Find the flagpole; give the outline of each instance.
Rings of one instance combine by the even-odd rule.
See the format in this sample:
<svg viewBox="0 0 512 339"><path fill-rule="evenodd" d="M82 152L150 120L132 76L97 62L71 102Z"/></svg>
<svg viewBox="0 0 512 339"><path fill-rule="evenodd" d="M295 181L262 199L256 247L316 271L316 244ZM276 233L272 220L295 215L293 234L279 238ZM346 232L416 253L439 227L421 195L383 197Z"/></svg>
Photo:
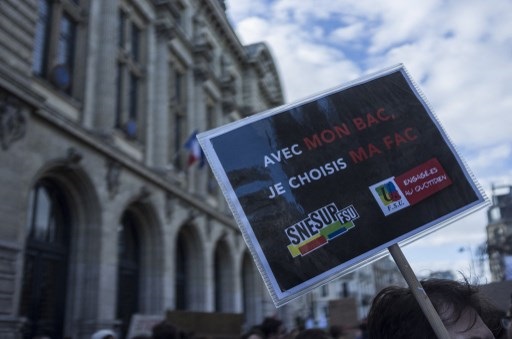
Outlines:
<svg viewBox="0 0 512 339"><path fill-rule="evenodd" d="M176 151L172 158L172 163L174 164L177 158L182 154L183 150L181 147L180 147L177 152Z"/></svg>

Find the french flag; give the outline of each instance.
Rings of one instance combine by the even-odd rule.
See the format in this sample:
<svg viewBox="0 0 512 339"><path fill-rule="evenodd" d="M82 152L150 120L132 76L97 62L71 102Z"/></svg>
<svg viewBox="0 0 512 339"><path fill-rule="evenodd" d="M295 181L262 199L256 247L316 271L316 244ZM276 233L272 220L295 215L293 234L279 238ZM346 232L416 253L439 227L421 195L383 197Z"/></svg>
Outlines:
<svg viewBox="0 0 512 339"><path fill-rule="evenodd" d="M199 168L202 168L204 165L204 155L198 140L196 136L198 132L196 129L189 137L183 146L188 150L188 155L187 166L189 167L198 162L199 164Z"/></svg>

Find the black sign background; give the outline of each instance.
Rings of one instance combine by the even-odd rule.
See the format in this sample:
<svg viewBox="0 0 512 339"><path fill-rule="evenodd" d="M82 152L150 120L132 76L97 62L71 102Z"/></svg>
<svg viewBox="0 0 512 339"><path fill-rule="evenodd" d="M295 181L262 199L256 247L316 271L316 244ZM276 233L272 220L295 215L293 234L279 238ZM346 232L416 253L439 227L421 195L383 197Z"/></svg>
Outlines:
<svg viewBox="0 0 512 339"><path fill-rule="evenodd" d="M388 74L291 107L275 114L211 137L210 142L249 223L281 292L291 289L341 264L354 259L360 261L374 254L373 250L384 244L415 235L422 226L442 220L446 216L482 200L481 196L424 103L413 89L403 68ZM387 178L402 174L432 158L437 158L454 184L415 205L385 217L368 187ZM361 217L355 221L355 228L331 241L326 245L306 255L293 258L287 248L289 242L284 229L303 219L308 213L332 202L340 208L353 204ZM294 190L288 186L288 179L342 157L347 164L347 168ZM342 124L349 126L351 134L312 150L307 150L303 139ZM264 157L297 143L303 153L265 168ZM385 136L400 133L408 128L417 138L387 150L382 141ZM374 117L379 108L388 116L394 116L392 120L375 122L365 129L358 130L351 119L367 119L368 112ZM370 143L381 152L375 152L364 161L355 161L348 153L361 147L367 150ZM269 187L281 182L286 192L271 200Z"/></svg>

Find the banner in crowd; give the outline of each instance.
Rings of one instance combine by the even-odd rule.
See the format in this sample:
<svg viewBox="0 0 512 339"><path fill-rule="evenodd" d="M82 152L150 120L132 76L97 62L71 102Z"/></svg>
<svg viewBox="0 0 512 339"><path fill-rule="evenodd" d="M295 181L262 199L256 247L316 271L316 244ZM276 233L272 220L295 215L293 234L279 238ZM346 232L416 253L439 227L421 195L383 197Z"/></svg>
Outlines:
<svg viewBox="0 0 512 339"><path fill-rule="evenodd" d="M200 143L274 301L278 306L328 281L382 256L390 245L411 241L445 225L455 217L471 212L485 205L486 198L468 169L460 158L421 94L402 65L374 74L304 101L270 110L197 135Z"/></svg>

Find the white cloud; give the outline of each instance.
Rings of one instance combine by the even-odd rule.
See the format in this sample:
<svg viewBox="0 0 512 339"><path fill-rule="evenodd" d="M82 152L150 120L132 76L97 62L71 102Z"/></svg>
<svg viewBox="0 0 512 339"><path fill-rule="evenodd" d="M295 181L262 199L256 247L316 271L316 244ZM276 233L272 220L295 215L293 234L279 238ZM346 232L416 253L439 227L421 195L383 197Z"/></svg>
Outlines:
<svg viewBox="0 0 512 339"><path fill-rule="evenodd" d="M360 37L365 36L365 27L363 23L359 22L354 22L356 23L349 24L336 29L330 34L329 40L333 42L337 42L342 44L353 43L358 43L357 39Z"/></svg>
<svg viewBox="0 0 512 339"><path fill-rule="evenodd" d="M261 40L267 40L271 27L268 25L267 21L260 17L255 16L251 16L238 23L238 30L245 33L240 38L247 44L263 41Z"/></svg>
<svg viewBox="0 0 512 339"><path fill-rule="evenodd" d="M473 213L462 219L456 221L446 226L440 230L432 233L409 245L412 248L433 248L453 243L455 238L459 244L466 245L471 245L475 246L485 241L485 227L487 222L485 213Z"/></svg>
<svg viewBox="0 0 512 339"><path fill-rule="evenodd" d="M512 97L510 90L512 77L512 2L505 0L486 1L476 0L458 1L454 0L398 1L377 2L368 0L355 1L341 0L276 0L272 1L254 0L230 0L228 7L237 31L245 43L264 41L269 44L278 66L288 102L292 102L357 78L361 75L403 62L426 96L444 128L486 190L494 183L512 184ZM415 251L427 251L438 246L452 246L456 249L461 244L473 244L485 240L486 213L482 210L419 240L414 246Z"/></svg>
<svg viewBox="0 0 512 339"><path fill-rule="evenodd" d="M301 1L281 0L268 2L262 1L229 1L235 10L231 15L237 25L237 29L245 42L267 41L273 51L280 70L288 101L294 101L358 77L362 74L399 63L404 63L425 93L442 124L456 145L463 149L475 149L509 142L512 123L512 97L509 93L509 85L512 81L512 32L509 24L512 20L512 3L505 0L499 0L491 3L473 0L463 2L434 0L421 2L397 1L382 3L371 1ZM349 52L357 54L355 59Z"/></svg>
<svg viewBox="0 0 512 339"><path fill-rule="evenodd" d="M263 1L245 0L237 0L233 1L226 1L227 11L231 17L235 19L235 21L239 21L240 18L251 16L264 16L267 12L267 5Z"/></svg>
<svg viewBox="0 0 512 339"><path fill-rule="evenodd" d="M247 44L262 41L267 42L277 62L285 88L286 96L289 101L294 101L329 88L354 78L360 74L360 70L350 61L344 58L343 52L332 47L319 43L312 31L303 31L293 23L282 23L274 25L266 19L258 17L247 17L238 23L237 30L244 33L244 40ZM307 74L307 79L303 76Z"/></svg>

